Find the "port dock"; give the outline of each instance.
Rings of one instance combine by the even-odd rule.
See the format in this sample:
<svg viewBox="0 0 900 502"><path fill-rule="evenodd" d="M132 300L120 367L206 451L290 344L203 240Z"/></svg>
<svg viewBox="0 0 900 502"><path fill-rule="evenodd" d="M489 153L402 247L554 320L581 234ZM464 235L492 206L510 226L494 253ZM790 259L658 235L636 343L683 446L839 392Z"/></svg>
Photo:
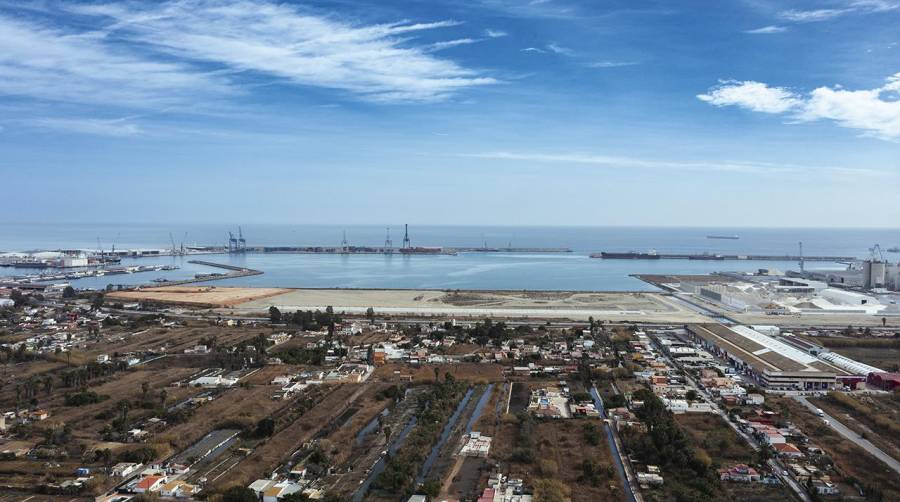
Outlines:
<svg viewBox="0 0 900 502"><path fill-rule="evenodd" d="M226 270L229 272L223 273L197 274L192 279L178 280L172 281L165 279L155 279L151 287L160 286L176 286L208 281L228 279L259 275L263 275L262 271L225 264L198 260L189 260L188 263L202 265Z"/></svg>
<svg viewBox="0 0 900 502"><path fill-rule="evenodd" d="M648 252L602 252L590 254L590 258L613 259L648 260L673 259L715 261L735 260L758 261L776 261L833 262L844 263L857 261L859 258L843 256L771 255L752 255L716 254L707 253L695 254L662 253Z"/></svg>

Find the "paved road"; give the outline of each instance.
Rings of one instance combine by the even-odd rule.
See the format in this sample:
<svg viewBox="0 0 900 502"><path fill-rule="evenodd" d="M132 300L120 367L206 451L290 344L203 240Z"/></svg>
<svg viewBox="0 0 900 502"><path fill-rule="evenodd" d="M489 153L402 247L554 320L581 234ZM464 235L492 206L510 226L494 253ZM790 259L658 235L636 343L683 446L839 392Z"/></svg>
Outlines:
<svg viewBox="0 0 900 502"><path fill-rule="evenodd" d="M675 360L666 355L656 337L652 337L660 355L670 367L677 368L689 386L699 393L704 399L712 405L714 412L722 418L728 426L755 451L759 451L760 447L757 441L734 424L711 394L697 384L688 371ZM767 463L775 476L792 489L795 495L804 502L813 502L805 488L789 475L785 474L786 469L781 460L777 458L769 459Z"/></svg>
<svg viewBox="0 0 900 502"><path fill-rule="evenodd" d="M895 459L861 436L831 416L825 414L822 418L828 421L829 425L842 436L858 445L866 451L886 464L900 475L900 463ZM803 396L791 396L796 400L808 408L816 414L817 408Z"/></svg>

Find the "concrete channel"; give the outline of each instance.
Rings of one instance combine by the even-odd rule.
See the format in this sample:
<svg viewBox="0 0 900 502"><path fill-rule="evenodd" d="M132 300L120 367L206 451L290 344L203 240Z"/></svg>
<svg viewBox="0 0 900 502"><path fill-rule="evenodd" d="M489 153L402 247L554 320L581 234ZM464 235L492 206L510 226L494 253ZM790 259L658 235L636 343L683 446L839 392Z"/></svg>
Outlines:
<svg viewBox="0 0 900 502"><path fill-rule="evenodd" d="M629 502L643 502L643 498L634 486L632 477L630 474L630 466L625 465L624 455L620 449L618 439L610 424L601 398L595 386L591 386L590 393L603 419L604 427L613 460L616 466L616 470L625 489L625 494Z"/></svg>

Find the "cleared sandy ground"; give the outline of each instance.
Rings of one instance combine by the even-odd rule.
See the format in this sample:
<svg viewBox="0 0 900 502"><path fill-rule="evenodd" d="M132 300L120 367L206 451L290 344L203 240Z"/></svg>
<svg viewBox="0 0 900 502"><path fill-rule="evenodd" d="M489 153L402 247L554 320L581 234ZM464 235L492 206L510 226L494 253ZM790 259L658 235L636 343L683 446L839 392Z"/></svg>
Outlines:
<svg viewBox="0 0 900 502"><path fill-rule="evenodd" d="M239 311L258 312L274 306L283 311L323 309L330 305L337 311L364 313L370 307L380 314L437 315L482 317L486 316L520 318L524 317L584 319L591 318L607 320L629 320L649 322L693 322L707 318L677 304L666 301L661 295L653 293L546 292L498 291L385 290L338 289L298 289L237 305Z"/></svg>
<svg viewBox="0 0 900 502"><path fill-rule="evenodd" d="M196 306L221 307L228 307L254 300L282 294L289 290L278 288L247 288L203 286L166 286L154 288L148 288L135 291L111 292L106 295L109 301L143 301Z"/></svg>

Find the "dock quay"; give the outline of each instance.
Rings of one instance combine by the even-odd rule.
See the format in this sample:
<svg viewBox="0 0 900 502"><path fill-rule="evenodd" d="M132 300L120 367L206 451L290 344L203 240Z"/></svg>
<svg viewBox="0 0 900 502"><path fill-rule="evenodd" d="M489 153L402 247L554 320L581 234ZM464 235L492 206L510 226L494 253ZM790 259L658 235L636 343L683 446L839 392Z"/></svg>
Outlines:
<svg viewBox="0 0 900 502"><path fill-rule="evenodd" d="M703 253L699 254L690 254L643 252L602 252L590 254L590 258L646 260L673 259L718 261L733 260L762 261L823 262L838 262L845 263L859 261L857 257L837 256L764 255L743 255Z"/></svg>
<svg viewBox="0 0 900 502"><path fill-rule="evenodd" d="M456 255L460 253L571 253L573 249L562 247L552 247L548 248L540 247L419 247L403 248L376 246L303 246L296 247L292 246L266 246L264 247L249 247L243 252L299 254L397 254Z"/></svg>
<svg viewBox="0 0 900 502"><path fill-rule="evenodd" d="M451 249L457 252L464 252L511 253L573 253L572 249L564 247L454 247L446 249Z"/></svg>
<svg viewBox="0 0 900 502"><path fill-rule="evenodd" d="M265 246L263 247L248 247L242 252L251 253L307 254L401 254L406 255L410 254L423 255L454 255L458 253L452 248L434 247L419 247L401 248L378 246Z"/></svg>
<svg viewBox="0 0 900 502"><path fill-rule="evenodd" d="M18 276L6 277L0 285L9 286L9 285L16 286L28 283L35 283L55 281L75 280L84 278L149 272L156 271L178 270L178 266L168 265L150 265L148 266L139 266L117 267L75 271L54 273L43 273Z"/></svg>
<svg viewBox="0 0 900 502"><path fill-rule="evenodd" d="M156 279L151 286L176 286L195 283L259 275L263 275L262 271L220 263L197 260L189 260L188 263L202 265L227 270L227 273L196 274L194 278L189 279L172 281L164 279Z"/></svg>

